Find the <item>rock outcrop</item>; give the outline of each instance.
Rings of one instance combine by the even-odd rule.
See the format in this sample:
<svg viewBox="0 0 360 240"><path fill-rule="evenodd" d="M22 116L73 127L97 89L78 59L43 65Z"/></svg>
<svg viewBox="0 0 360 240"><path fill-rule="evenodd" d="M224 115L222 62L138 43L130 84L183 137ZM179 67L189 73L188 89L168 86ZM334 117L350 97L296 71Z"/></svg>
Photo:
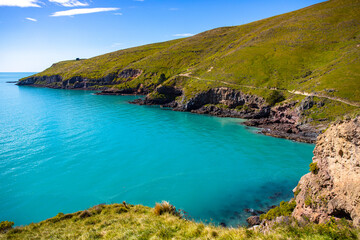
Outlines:
<svg viewBox="0 0 360 240"><path fill-rule="evenodd" d="M248 119L266 117L270 114L270 107L268 106L263 98L253 95L245 94L239 91L224 87L214 88L204 92L200 92L190 99L186 99L181 89L173 87L159 85L154 92L148 95L145 99L134 101L134 103L151 105L154 104L172 108L176 111L185 111L202 114L206 114L224 117L236 117Z"/></svg>
<svg viewBox="0 0 360 240"><path fill-rule="evenodd" d="M254 108L259 108L263 105L266 105L265 101L263 98L253 95L249 95L233 89L225 87L220 87L218 88L214 88L207 91L199 93L182 105L184 110L189 111L198 109L205 105L210 104L222 104L230 108L234 108L238 106L242 106L246 104L250 104L254 105Z"/></svg>
<svg viewBox="0 0 360 240"><path fill-rule="evenodd" d="M45 76L35 76L27 78L17 82L17 85L21 86L24 85L53 88L66 89L98 89L102 86L112 84L116 77L114 74L110 74L102 78L94 79L85 78L80 76L76 76L69 79L65 80L59 75Z"/></svg>
<svg viewBox="0 0 360 240"><path fill-rule="evenodd" d="M138 77L142 74L143 71L138 69L133 69L129 68L131 69L126 69L121 71L120 73L119 71L118 77L121 78L122 78L129 80L127 81L132 80Z"/></svg>
<svg viewBox="0 0 360 240"><path fill-rule="evenodd" d="M270 108L264 99L260 97L253 95L245 94L240 91L225 87L220 87L218 88L214 88L204 92L199 93L192 98L186 101L182 100L178 105L175 110L184 111L190 111L195 113L206 114L225 117L237 117L249 119L252 118L257 118L268 117L270 110Z"/></svg>
<svg viewBox="0 0 360 240"><path fill-rule="evenodd" d="M299 107L296 107L296 102L291 102L278 106L272 107L268 117L259 119L253 119L244 123L245 125L250 126L261 128L261 133L272 136L310 143L315 143L317 137L321 132L324 126L318 126L316 127L309 124L305 124L301 122L301 116L303 103L308 104L308 102L305 98L306 101L301 102Z"/></svg>
<svg viewBox="0 0 360 240"><path fill-rule="evenodd" d="M161 105L168 104L167 107L169 104L169 107L174 107L176 97L180 96L183 94L182 90L171 86L164 86L160 84L161 85L157 86L155 90L151 93L144 99L138 99L132 102L137 104L144 105Z"/></svg>
<svg viewBox="0 0 360 240"><path fill-rule="evenodd" d="M33 77L29 77L17 82L17 85L21 86L24 85L35 85L36 83L41 84L49 84L58 83L62 82L62 77L58 75L54 75L50 76L43 76L39 77L35 76Z"/></svg>
<svg viewBox="0 0 360 240"><path fill-rule="evenodd" d="M259 216L252 216L248 218L247 219L248 225L251 227L258 225L260 225L261 221Z"/></svg>
<svg viewBox="0 0 360 240"><path fill-rule="evenodd" d="M103 77L99 78L90 78L79 76L75 76L64 80L60 75L44 76L32 76L21 80L17 82L17 85L29 85L36 86L53 88L70 89L86 89L107 90L109 85L114 85L120 83L117 81L124 82L133 80L140 76L144 71L137 69L125 69L115 73L111 73ZM126 89L122 91L130 93L137 93L138 88L134 89ZM117 95L118 93L117 91L112 95ZM139 86L140 89L140 83Z"/></svg>
<svg viewBox="0 0 360 240"><path fill-rule="evenodd" d="M344 218L353 221L354 225L360 226L360 116L352 120L348 120L337 123L333 125L323 134L318 137L317 144L314 153L313 162L311 165L311 172L303 176L298 185L294 190L296 205L292 215L299 220L308 219L313 222L320 223L327 222L331 217L340 218Z"/></svg>
<svg viewBox="0 0 360 240"><path fill-rule="evenodd" d="M249 126L258 127L262 134L304 142L313 143L315 142L322 129L318 129L308 124L301 123L301 110L299 110L302 105L307 105L307 99L300 107L296 107L297 102L292 102L273 107L268 104L264 98L254 95L248 94L226 87L213 88L197 94L191 98L186 98L182 90L175 87L159 85L157 88L143 99L137 99L131 103L143 105L160 105L172 108L176 111L186 111L201 114L207 114L222 117L236 117L250 120L243 124ZM107 90L100 93L106 94Z"/></svg>

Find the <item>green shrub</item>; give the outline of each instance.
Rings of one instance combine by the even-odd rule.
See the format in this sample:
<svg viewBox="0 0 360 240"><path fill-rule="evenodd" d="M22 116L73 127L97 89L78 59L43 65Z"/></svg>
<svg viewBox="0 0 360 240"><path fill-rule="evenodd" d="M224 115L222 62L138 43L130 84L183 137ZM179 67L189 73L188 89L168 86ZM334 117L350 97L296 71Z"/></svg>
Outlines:
<svg viewBox="0 0 360 240"><path fill-rule="evenodd" d="M309 167L311 168L308 170L314 174L317 174L319 170L319 169L316 162L314 162L310 164Z"/></svg>
<svg viewBox="0 0 360 240"><path fill-rule="evenodd" d="M271 106L273 106L277 103L284 101L285 99L284 94L279 91L274 91L266 98L266 102Z"/></svg>
<svg viewBox="0 0 360 240"><path fill-rule="evenodd" d="M308 195L305 200L305 202L304 202L306 206L311 206L312 204L312 200L310 195Z"/></svg>
<svg viewBox="0 0 360 240"><path fill-rule="evenodd" d="M162 100L167 99L167 96L165 94L161 94L155 91L151 93L149 97L150 99L157 100Z"/></svg>
<svg viewBox="0 0 360 240"><path fill-rule="evenodd" d="M1 232L7 230L11 229L14 224L14 222L6 221L1 221L0 224L0 230Z"/></svg>
<svg viewBox="0 0 360 240"><path fill-rule="evenodd" d="M250 109L249 105L239 105L235 107L235 110L240 111L245 111L245 112L249 110L250 110Z"/></svg>
<svg viewBox="0 0 360 240"><path fill-rule="evenodd" d="M222 104L216 104L216 107L223 109L229 109L230 107L228 105Z"/></svg>
<svg viewBox="0 0 360 240"><path fill-rule="evenodd" d="M157 84L159 85L166 81L166 77L164 73L162 73L159 78Z"/></svg>
<svg viewBox="0 0 360 240"><path fill-rule="evenodd" d="M235 107L235 110L240 111L242 110L243 106L244 105L239 105Z"/></svg>
<svg viewBox="0 0 360 240"><path fill-rule="evenodd" d="M120 206L115 208L115 212L119 214L124 213L129 211L129 210L126 206L122 205L120 205Z"/></svg>
<svg viewBox="0 0 360 240"><path fill-rule="evenodd" d="M295 208L296 207L296 203L295 201L287 202L282 201L279 206L272 209L267 212L267 213L260 215L260 220L266 220L264 219L271 220L272 220L280 216L290 216L292 212Z"/></svg>

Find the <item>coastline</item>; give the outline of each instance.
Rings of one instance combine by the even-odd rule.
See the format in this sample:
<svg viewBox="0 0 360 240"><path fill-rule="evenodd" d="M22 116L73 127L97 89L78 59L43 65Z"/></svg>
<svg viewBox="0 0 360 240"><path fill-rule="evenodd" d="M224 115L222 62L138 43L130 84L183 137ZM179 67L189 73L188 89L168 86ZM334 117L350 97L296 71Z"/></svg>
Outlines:
<svg viewBox="0 0 360 240"><path fill-rule="evenodd" d="M222 108L218 106L206 104L202 103L203 99L196 99L198 95L202 95L202 92L198 93L194 98L189 100L184 104L180 104L175 101L175 97L183 95L182 91L171 87L157 87L155 91L165 93L166 99L149 99L147 95L150 91L144 88L132 89L121 89L119 90L107 87L96 88L92 87L85 87L86 83L80 87L67 87L49 84L35 84L33 80L29 82L25 81L18 81L16 85L21 86L28 86L40 88L45 88L71 90L79 90L98 91L94 95L115 96L143 96L145 97L130 102L131 104L144 105L157 105L163 108L167 108L174 111L187 112L209 115L219 117L241 118L247 120L240 124L260 129L257 133L273 137L286 139L299 142L314 144L318 136L324 128L322 125L320 130L310 124L298 125L294 120L289 121L289 116L284 115L289 108L293 107L293 102L279 110L275 108L267 106L261 98L251 95L246 97L251 99L251 104L256 106L248 111L238 111L234 109ZM221 88L221 97L226 96L229 89ZM194 109L187 107L191 105L199 105ZM298 118L298 116L290 116L291 117ZM295 115L295 113L290 113L290 115Z"/></svg>
<svg viewBox="0 0 360 240"><path fill-rule="evenodd" d="M264 212L254 209L246 209L248 210L243 209L252 215L257 218L260 214L264 214ZM161 106L159 107L163 107L171 109L175 111L181 111L178 109L176 109L176 106L171 106L171 104L165 104L161 105L161 104L146 104L149 105L159 105ZM210 115L218 116L223 117L234 117L226 114L230 114L227 112L218 112L214 111L214 114L209 114ZM258 119L246 119L248 120L246 125L252 126L249 123L249 122L254 121L258 121L260 122L259 126L261 123L262 122ZM204 113L195 111L191 111L189 112L200 114L207 114L209 113ZM140 95L138 94L116 94L119 95ZM95 89L75 89L78 90L91 90L93 91ZM267 210L274 208L276 206L270 206ZM220 226L224 227L224 225L220 223ZM35 87L39 87L41 86L37 86ZM111 94L109 95L113 95L115 94ZM251 218L254 219L256 218ZM101 93L100 95L102 95Z"/></svg>

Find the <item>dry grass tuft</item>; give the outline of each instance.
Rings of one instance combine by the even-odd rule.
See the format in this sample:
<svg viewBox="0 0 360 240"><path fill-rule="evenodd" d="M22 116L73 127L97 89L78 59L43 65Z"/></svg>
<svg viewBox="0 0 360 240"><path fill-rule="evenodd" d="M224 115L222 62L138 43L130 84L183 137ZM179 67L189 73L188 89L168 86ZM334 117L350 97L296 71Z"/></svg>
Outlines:
<svg viewBox="0 0 360 240"><path fill-rule="evenodd" d="M154 213L157 215L161 215L165 213L168 213L175 216L180 216L180 212L172 205L168 202L166 201L162 201L162 203L156 203L155 207L154 208Z"/></svg>

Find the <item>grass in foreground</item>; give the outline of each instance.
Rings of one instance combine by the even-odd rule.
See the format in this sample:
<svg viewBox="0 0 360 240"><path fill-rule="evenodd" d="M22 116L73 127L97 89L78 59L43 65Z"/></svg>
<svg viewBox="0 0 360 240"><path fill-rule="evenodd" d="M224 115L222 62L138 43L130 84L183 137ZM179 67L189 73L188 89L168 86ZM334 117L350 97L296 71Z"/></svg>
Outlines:
<svg viewBox="0 0 360 240"><path fill-rule="evenodd" d="M72 214L64 214L60 213L54 217L39 223L31 224L27 226L14 228L4 233L0 234L0 239L359 239L360 235L360 230L352 228L346 224L339 225L334 223L322 225L310 224L300 228L297 224L287 225L277 225L267 234L260 233L259 231L246 229L245 227L233 228L225 228L212 225L207 225L183 219L179 216L177 211L163 203L157 205L157 208L152 208L139 205L135 206L127 204L99 205L84 211L77 212Z"/></svg>

